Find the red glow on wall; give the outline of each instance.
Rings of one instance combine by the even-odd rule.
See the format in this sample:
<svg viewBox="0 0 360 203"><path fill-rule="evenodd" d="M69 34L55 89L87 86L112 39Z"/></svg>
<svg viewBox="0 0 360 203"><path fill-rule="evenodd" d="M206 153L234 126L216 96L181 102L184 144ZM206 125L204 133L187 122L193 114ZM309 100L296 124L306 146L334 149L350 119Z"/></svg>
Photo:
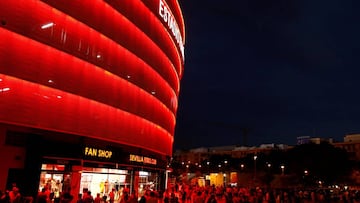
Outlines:
<svg viewBox="0 0 360 203"><path fill-rule="evenodd" d="M126 8L126 5L132 5L128 11L131 16L140 16L141 27L136 26L124 16L112 8L110 5L103 1L95 0L90 4L86 1L78 0L66 1L68 0L41 0L72 16L105 35L109 37L135 54L155 69L165 78L171 76L169 68L175 68L174 72L180 73L183 66L182 60L174 45L173 41L170 39L170 35L164 30L163 26L156 16L148 15L149 9L138 1L120 2L121 7ZM155 36L153 40L145 34L146 30L150 36L154 32L163 34ZM163 52L159 47L160 46L167 50L167 52ZM178 86L174 86L171 84L175 90L178 90ZM181 75L177 75L176 78L181 78ZM160 43L155 45L154 41ZM166 47L170 47L173 49L166 49ZM73 8L83 8L80 10ZM124 31L130 34L124 34ZM147 30L146 27L151 28Z"/></svg>
<svg viewBox="0 0 360 203"><path fill-rule="evenodd" d="M15 3L13 4L9 1L9 5L0 8L0 12L9 18L12 22L6 25L6 28L54 47L90 62L123 78L131 77L130 81L149 92L156 91L155 97L159 98L174 114L177 109L177 101L175 106L171 100L177 99L177 92L179 88L179 79L172 68L171 64L166 64L166 60L162 60L162 55L154 55L153 58L158 60L161 64L156 64L152 67L139 57L130 52L129 50L115 43L115 42L83 24L73 19L41 2L37 1L34 3L26 5L26 12L21 12ZM49 22L53 22L54 26L47 29L41 29L41 25ZM159 71L155 69L162 68L162 74L158 75ZM27 10L38 11L35 15ZM146 49L146 47L140 46L136 46L140 49ZM95 56L100 53L101 59ZM121 33L114 33L120 35Z"/></svg>
<svg viewBox="0 0 360 203"><path fill-rule="evenodd" d="M164 105L154 97L128 81L120 78L103 70L98 67L50 47L0 28L0 34L4 40L0 40L0 63L3 67L1 72L10 75L23 79L59 89L110 105L137 115L156 123L166 129L171 133L174 131L175 117L173 113ZM12 54L8 56L9 46ZM53 60L56 59L56 64Z"/></svg>
<svg viewBox="0 0 360 203"><path fill-rule="evenodd" d="M105 1L95 0L90 4L86 1L78 0L69 1L61 0L3 1L0 10L0 17L3 23L0 28L0 88L0 122L14 125L84 136L146 149L168 156L172 155L173 138L176 119L177 103L183 66L183 62L177 46L171 35L158 18L155 11L140 1L127 1L126 5L112 6ZM181 12L177 10L173 12L178 21ZM184 26L181 17L179 26ZM179 9L175 4L171 4L175 9Z"/></svg>
<svg viewBox="0 0 360 203"><path fill-rule="evenodd" d="M6 123L66 133L81 135L110 141L144 148L163 154L171 155L172 151L173 138L172 135L162 128L142 118L101 103L68 93L37 84L0 74L0 121Z"/></svg>

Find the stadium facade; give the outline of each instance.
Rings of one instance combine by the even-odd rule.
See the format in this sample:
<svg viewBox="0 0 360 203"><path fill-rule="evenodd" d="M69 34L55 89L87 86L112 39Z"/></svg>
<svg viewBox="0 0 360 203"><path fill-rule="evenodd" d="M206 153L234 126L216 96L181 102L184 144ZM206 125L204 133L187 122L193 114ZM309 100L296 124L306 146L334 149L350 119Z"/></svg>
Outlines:
<svg viewBox="0 0 360 203"><path fill-rule="evenodd" d="M95 0L90 2L81 0L21 0L17 1L1 1L0 6L0 151L0 189L9 188L15 181L22 192L32 196L45 186L55 193L69 188L74 196L86 189L90 190L93 194L100 193L106 195L113 187L117 190L128 188L130 192L139 192L148 188L161 191L165 186L167 164L172 155L180 81L183 74L185 31L181 8L177 0Z"/></svg>

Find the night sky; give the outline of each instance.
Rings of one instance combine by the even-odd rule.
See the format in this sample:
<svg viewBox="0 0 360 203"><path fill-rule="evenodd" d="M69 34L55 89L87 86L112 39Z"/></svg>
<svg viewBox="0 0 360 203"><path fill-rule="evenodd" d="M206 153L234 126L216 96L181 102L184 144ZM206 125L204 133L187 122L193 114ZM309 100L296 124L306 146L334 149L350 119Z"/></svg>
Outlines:
<svg viewBox="0 0 360 203"><path fill-rule="evenodd" d="M232 145L241 145L256 146L270 143L295 145L297 136L306 136L326 138L332 138L336 141L343 141L344 135L352 133L360 133L360 24L360 2L347 0L179 0L183 13L186 27L185 62L184 75L181 81L181 88L175 136L174 150L201 147Z"/></svg>

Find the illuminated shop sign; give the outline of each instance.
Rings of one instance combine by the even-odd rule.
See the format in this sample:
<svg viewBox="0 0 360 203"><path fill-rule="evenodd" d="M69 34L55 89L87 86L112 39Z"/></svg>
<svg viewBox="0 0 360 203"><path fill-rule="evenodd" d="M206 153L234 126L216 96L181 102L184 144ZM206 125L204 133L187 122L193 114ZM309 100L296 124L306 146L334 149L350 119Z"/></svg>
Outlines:
<svg viewBox="0 0 360 203"><path fill-rule="evenodd" d="M113 151L101 149L88 147L85 147L84 152L84 154L85 156L96 157L110 159L113 153L111 152Z"/></svg>
<svg viewBox="0 0 360 203"><path fill-rule="evenodd" d="M184 60L184 49L183 40L180 31L179 27L174 17L166 3L162 0L160 0L159 3L159 14L162 19L171 31L176 40L177 43L180 49L183 58Z"/></svg>
<svg viewBox="0 0 360 203"><path fill-rule="evenodd" d="M155 165L157 164L157 160L155 159L143 156L136 155L130 154L129 160L132 162L137 162L146 164L150 164Z"/></svg>

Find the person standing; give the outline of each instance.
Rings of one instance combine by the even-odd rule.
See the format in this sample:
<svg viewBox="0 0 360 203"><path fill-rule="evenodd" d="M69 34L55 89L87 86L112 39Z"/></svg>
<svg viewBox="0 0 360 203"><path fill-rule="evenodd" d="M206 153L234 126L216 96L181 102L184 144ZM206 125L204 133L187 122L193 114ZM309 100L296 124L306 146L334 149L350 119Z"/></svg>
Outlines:
<svg viewBox="0 0 360 203"><path fill-rule="evenodd" d="M76 202L77 203L84 203L83 197L81 196L83 196L82 193L80 193L78 194L78 198Z"/></svg>
<svg viewBox="0 0 360 203"><path fill-rule="evenodd" d="M146 203L158 203L158 200L154 191L150 191L150 195L148 196L150 196L146 201Z"/></svg>
<svg viewBox="0 0 360 203"><path fill-rule="evenodd" d="M7 189L0 197L0 203L10 203L9 191Z"/></svg>
<svg viewBox="0 0 360 203"><path fill-rule="evenodd" d="M100 196L100 193L97 193L95 199L94 198L94 203L101 203L102 199Z"/></svg>
<svg viewBox="0 0 360 203"><path fill-rule="evenodd" d="M70 188L66 188L68 189L64 189L66 190L62 192L64 193L61 193L60 199L60 203L70 203L73 199L73 197L70 192Z"/></svg>
<svg viewBox="0 0 360 203"><path fill-rule="evenodd" d="M137 202L140 203L146 203L146 195L145 197L146 193L146 192L143 191L141 194L142 194L139 201Z"/></svg>
<svg viewBox="0 0 360 203"><path fill-rule="evenodd" d="M39 203L47 203L48 201L48 197L46 191L46 187L44 187L37 195L36 202Z"/></svg>
<svg viewBox="0 0 360 203"><path fill-rule="evenodd" d="M21 195L19 191L19 188L15 186L14 186L10 192L9 191L10 203L20 203L21 201Z"/></svg>
<svg viewBox="0 0 360 203"><path fill-rule="evenodd" d="M196 191L196 196L194 196L193 203L205 203L205 200L203 196L201 191L199 190L200 191Z"/></svg>
<svg viewBox="0 0 360 203"><path fill-rule="evenodd" d="M87 194L85 200L84 198L84 203L94 203L94 199L91 193L91 191L87 191Z"/></svg>
<svg viewBox="0 0 360 203"><path fill-rule="evenodd" d="M135 192L133 192L133 193L129 195L129 199L127 203L138 203L137 198L137 196Z"/></svg>
<svg viewBox="0 0 360 203"><path fill-rule="evenodd" d="M115 188L112 188L111 192L109 194L109 203L114 203L115 197L116 194L114 193L116 193Z"/></svg>

